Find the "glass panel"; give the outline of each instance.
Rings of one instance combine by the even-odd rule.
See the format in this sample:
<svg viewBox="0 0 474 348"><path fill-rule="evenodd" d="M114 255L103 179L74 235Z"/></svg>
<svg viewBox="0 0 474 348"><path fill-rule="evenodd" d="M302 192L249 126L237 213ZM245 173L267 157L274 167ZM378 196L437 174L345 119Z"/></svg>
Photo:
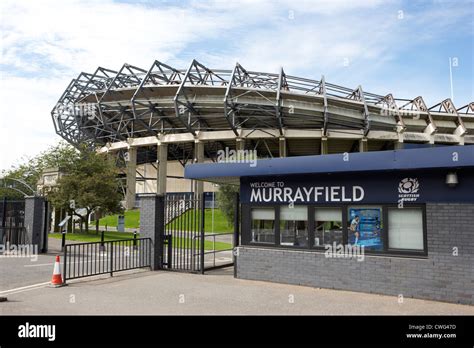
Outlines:
<svg viewBox="0 0 474 348"><path fill-rule="evenodd" d="M360 206L349 207L348 216L348 244L364 246L368 250L376 250L380 251L383 250L383 236L382 238L383 222L382 207L376 206L368 206L364 207Z"/></svg>
<svg viewBox="0 0 474 348"><path fill-rule="evenodd" d="M286 245L303 247L308 246L308 231L307 226L308 222L307 215L307 206L295 206L291 208L283 205L280 209L280 245Z"/></svg>
<svg viewBox="0 0 474 348"><path fill-rule="evenodd" d="M423 213L421 208L402 208L404 209L391 208L389 211L388 218L389 248L416 250L423 250Z"/></svg>
<svg viewBox="0 0 474 348"><path fill-rule="evenodd" d="M343 240L342 225L342 208L315 208L315 223L314 246L322 246L336 242L338 244L342 244Z"/></svg>
<svg viewBox="0 0 474 348"><path fill-rule="evenodd" d="M275 213L274 208L252 208L251 211L251 242L258 243L275 243Z"/></svg>
<svg viewBox="0 0 474 348"><path fill-rule="evenodd" d="M275 218L275 213L273 208L262 208L258 209L252 209L252 219L270 220L274 220Z"/></svg>

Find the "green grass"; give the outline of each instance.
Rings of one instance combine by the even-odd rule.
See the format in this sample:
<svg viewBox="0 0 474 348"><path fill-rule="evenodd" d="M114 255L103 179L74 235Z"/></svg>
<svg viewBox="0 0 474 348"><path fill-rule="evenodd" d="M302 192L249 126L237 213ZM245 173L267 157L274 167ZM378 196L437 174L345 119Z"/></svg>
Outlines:
<svg viewBox="0 0 474 348"><path fill-rule="evenodd" d="M192 244L192 239L188 238L181 238L175 237L173 240L173 246L174 248L185 249L190 249ZM222 250L231 249L232 245L228 243L220 242L216 242L215 245L215 250ZM213 246L212 239L209 238L208 240L205 240L205 250L213 250ZM199 245L196 245L197 249L199 249Z"/></svg>
<svg viewBox="0 0 474 348"><path fill-rule="evenodd" d="M101 235L96 235L94 231L94 233L84 234L86 233L70 233L66 234L66 241L89 242L97 242L101 241ZM104 232L104 241L118 240L133 239L133 233L121 232ZM189 249L193 240L189 238L176 237L173 239L174 247L184 249ZM232 244L221 242L215 242L215 250L223 250L232 248ZM205 250L213 250L213 245L212 240L208 239L209 240L205 240ZM48 236L57 239L62 239L62 233L53 233ZM139 238L139 234L137 234L137 238Z"/></svg>
<svg viewBox="0 0 474 348"><path fill-rule="evenodd" d="M125 228L139 228L140 212L138 209L134 209L136 210L131 210L125 211L124 215L125 217ZM105 225L113 227L117 227L118 221L118 215L116 214L114 215L110 215L100 219L99 221L99 225L101 226L105 226ZM93 226L95 225L95 221L94 221L90 224Z"/></svg>
<svg viewBox="0 0 474 348"><path fill-rule="evenodd" d="M101 235L91 231L89 234L83 233L66 233L66 240L74 241L87 242L96 242L101 241ZM104 232L104 241L118 240L133 239L133 233L121 232ZM49 237L59 239L63 238L61 233L54 233L49 235ZM139 238L139 234L137 234L137 238Z"/></svg>
<svg viewBox="0 0 474 348"><path fill-rule="evenodd" d="M212 209L205 209L205 233L228 233L233 231L233 226L228 221L223 212L219 209L214 209L214 228L212 231ZM191 210L187 211L187 212L170 222L167 226L172 229L181 229L187 231L194 229L199 229L199 226L189 226L195 218L198 224L201 216L201 211Z"/></svg>
<svg viewBox="0 0 474 348"><path fill-rule="evenodd" d="M212 231L212 209L205 209L205 230L208 234L212 232L217 233L228 233L233 231L233 225L227 219L220 209L214 209L214 228ZM140 212L139 210L130 210L125 212L125 228L139 228ZM182 226L186 227L190 222L195 212L194 210L190 210L167 225L171 228ZM99 225L104 226L117 227L118 219L118 215L109 215L99 220ZM90 228L94 228L95 222L93 221ZM196 216L200 218L200 212L196 212ZM183 228L183 230L190 230L189 226L188 228Z"/></svg>

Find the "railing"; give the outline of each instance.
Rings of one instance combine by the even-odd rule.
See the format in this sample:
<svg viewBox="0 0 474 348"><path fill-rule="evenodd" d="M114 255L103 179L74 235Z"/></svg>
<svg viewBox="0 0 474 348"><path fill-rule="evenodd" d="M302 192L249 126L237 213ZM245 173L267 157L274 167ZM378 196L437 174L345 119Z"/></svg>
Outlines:
<svg viewBox="0 0 474 348"><path fill-rule="evenodd" d="M151 267L151 250L152 242L150 238L136 238L132 239L97 242L66 244L64 248L64 272L64 283L68 280L110 273L111 277L115 271L116 272L147 267Z"/></svg>
<svg viewBox="0 0 474 348"><path fill-rule="evenodd" d="M198 257L194 257L194 252L200 249L200 243L196 243L196 237L199 237L204 228L204 219L205 215L204 206L204 199L201 197L183 199L179 197L166 197L164 225L164 233L167 239L165 242L164 257L165 263L168 269L195 272L201 270L201 259Z"/></svg>
<svg viewBox="0 0 474 348"><path fill-rule="evenodd" d="M224 262L220 264L216 265L216 254L219 253L233 251L233 244L232 239L230 243L231 247L228 249L216 250L216 237L219 236L231 235L233 238L234 232L228 233L222 233L204 234L204 240L208 238L212 238L212 250L206 251L204 247L202 250L197 249L200 253L193 253L193 259L197 256L201 257L204 261L204 266L203 270L225 267L231 266L233 264L232 257L231 257L229 262ZM206 266L205 255L207 255L212 253L213 257L212 266ZM201 236L196 236L192 238L200 240Z"/></svg>
<svg viewBox="0 0 474 348"><path fill-rule="evenodd" d="M168 197L167 200L167 210L165 216L165 224L167 224L173 220L180 216L193 207L193 202L191 199L187 199L179 197Z"/></svg>
<svg viewBox="0 0 474 348"><path fill-rule="evenodd" d="M0 227L0 243L6 245L7 243L11 245L22 245L28 243L28 239L25 227L21 226L7 226L5 227Z"/></svg>

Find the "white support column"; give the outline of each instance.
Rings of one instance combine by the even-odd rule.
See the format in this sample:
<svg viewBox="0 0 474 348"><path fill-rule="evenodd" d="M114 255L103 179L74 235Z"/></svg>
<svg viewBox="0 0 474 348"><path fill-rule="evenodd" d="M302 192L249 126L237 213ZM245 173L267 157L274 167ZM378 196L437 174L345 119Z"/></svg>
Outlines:
<svg viewBox="0 0 474 348"><path fill-rule="evenodd" d="M363 137L365 138L360 139L359 144L359 152L367 152L368 150L368 142L367 138Z"/></svg>
<svg viewBox="0 0 474 348"><path fill-rule="evenodd" d="M394 148L395 150L399 150L404 149L404 143L399 141L398 141L394 143Z"/></svg>
<svg viewBox="0 0 474 348"><path fill-rule="evenodd" d="M328 140L327 136L323 136L321 139L321 155L329 154L328 153Z"/></svg>
<svg viewBox="0 0 474 348"><path fill-rule="evenodd" d="M137 152L137 148L131 146L128 150L126 158L126 186L125 207L127 210L135 208L136 181L136 170Z"/></svg>
<svg viewBox="0 0 474 348"><path fill-rule="evenodd" d="M287 157L287 149L286 138L282 137L280 137L279 140L279 156L280 158L285 157Z"/></svg>
<svg viewBox="0 0 474 348"><path fill-rule="evenodd" d="M204 162L204 142L197 140L196 140L194 144L194 163L200 163ZM195 180L194 183L194 188L195 198L197 198L201 196L204 191L204 185L203 181Z"/></svg>
<svg viewBox="0 0 474 348"><path fill-rule="evenodd" d="M245 148L245 139L240 138L236 138L236 149L237 151L242 150L246 149Z"/></svg>
<svg viewBox="0 0 474 348"><path fill-rule="evenodd" d="M404 148L404 137L403 132L398 132L398 141L395 141L394 144L394 148L395 150L399 150Z"/></svg>
<svg viewBox="0 0 474 348"><path fill-rule="evenodd" d="M160 143L157 147L157 195L166 195L167 185L167 162L168 148L168 144Z"/></svg>

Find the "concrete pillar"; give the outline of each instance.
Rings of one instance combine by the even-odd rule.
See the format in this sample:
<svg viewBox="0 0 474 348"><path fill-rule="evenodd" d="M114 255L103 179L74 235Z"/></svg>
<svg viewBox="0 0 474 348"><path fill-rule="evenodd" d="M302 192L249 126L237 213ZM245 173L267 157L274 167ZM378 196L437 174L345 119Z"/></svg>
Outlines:
<svg viewBox="0 0 474 348"><path fill-rule="evenodd" d="M368 142L367 138L363 138L359 140L359 152L367 152L368 150Z"/></svg>
<svg viewBox="0 0 474 348"><path fill-rule="evenodd" d="M236 149L237 151L242 150L246 149L245 148L245 140L241 138L237 138L236 141Z"/></svg>
<svg viewBox="0 0 474 348"><path fill-rule="evenodd" d="M279 157L287 157L287 153L286 138L282 137L280 137L279 140Z"/></svg>
<svg viewBox="0 0 474 348"><path fill-rule="evenodd" d="M394 144L394 148L395 150L399 150L404 148L404 143L402 142L396 141Z"/></svg>
<svg viewBox="0 0 474 348"><path fill-rule="evenodd" d="M196 140L194 146L194 163L200 163L204 162L204 142ZM203 194L204 190L204 185L203 181L194 180L194 188L195 198L199 197Z"/></svg>
<svg viewBox="0 0 474 348"><path fill-rule="evenodd" d="M328 153L328 138L324 136L321 139L321 155L329 154Z"/></svg>
<svg viewBox="0 0 474 348"><path fill-rule="evenodd" d="M167 181L167 164L168 148L168 144L159 144L157 147L157 194L166 196L167 185L166 187Z"/></svg>
<svg viewBox="0 0 474 348"><path fill-rule="evenodd" d="M45 201L43 197L26 197L25 200L25 208L24 225L26 229L27 240L27 244L35 245L38 249L38 252L47 252L47 239L44 233L46 227L47 229L47 221L45 221L46 211L45 212L46 206Z"/></svg>
<svg viewBox="0 0 474 348"><path fill-rule="evenodd" d="M157 270L163 268L163 250L164 228L164 216L165 212L164 205L164 195L159 195L149 194L140 196L140 238L151 238L151 266L152 270Z"/></svg>
<svg viewBox="0 0 474 348"><path fill-rule="evenodd" d="M126 164L126 188L125 207L127 210L135 208L136 181L136 172L137 152L137 148L129 147L128 154Z"/></svg>

